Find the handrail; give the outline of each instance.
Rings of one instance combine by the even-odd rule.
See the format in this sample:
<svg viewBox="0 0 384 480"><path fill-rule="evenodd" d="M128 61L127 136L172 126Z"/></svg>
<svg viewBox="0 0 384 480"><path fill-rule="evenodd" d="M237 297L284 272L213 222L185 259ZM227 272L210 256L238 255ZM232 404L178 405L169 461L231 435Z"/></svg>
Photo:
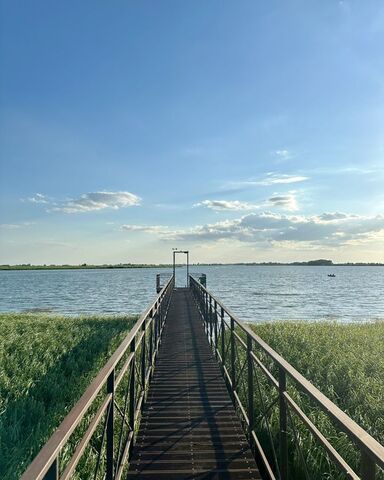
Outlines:
<svg viewBox="0 0 384 480"><path fill-rule="evenodd" d="M248 427L250 438L257 437L252 424L253 420L253 412L249 411L253 404L253 392L248 391L248 410L243 406L237 391L238 380L235 365L235 348L236 341L245 353L248 371L248 381L253 382L253 369L257 366L266 376L270 384L277 389L279 397L280 425L280 459L276 467L282 480L288 479L287 466L287 417L290 413L289 407L296 414L327 451L330 457L350 479L375 480L376 465L384 470L384 447L322 393L281 356L256 334L216 298L202 285L191 276L190 283L205 323L206 331L212 347L222 365L224 374L232 394L241 411L248 412L243 416ZM339 427L355 444L360 451L360 477L355 473L330 444L288 394L286 384L286 375L290 378L300 390L309 396ZM252 346L257 346L272 360L279 370L279 379L277 379L255 354ZM231 366L228 371L225 363L227 353L230 357ZM239 336L240 331L245 335L245 340ZM265 453L260 451L261 459L265 458ZM229 343L226 347L226 335L229 336ZM265 465L266 470L270 470L270 465ZM225 317L229 318L229 324ZM269 478L275 478L269 474Z"/></svg>
<svg viewBox="0 0 384 480"><path fill-rule="evenodd" d="M97 427L105 416L104 431L96 465L98 470L105 456L106 480L120 479L127 456L132 448L139 415L143 405L159 344L171 297L174 287L174 277L172 276L155 299L136 322L132 329L104 366L38 454L22 476L20 480L46 480L68 478L74 471L90 440ZM59 454L96 399L103 389L107 389L103 402L95 414L62 475L59 466ZM117 404L117 388L122 382L124 375L128 375L123 410ZM119 362L128 354L124 364L118 371ZM118 453L116 451L116 436L119 431ZM120 419L122 424L116 425ZM126 425L129 430L124 432ZM119 417L115 413L119 413Z"/></svg>

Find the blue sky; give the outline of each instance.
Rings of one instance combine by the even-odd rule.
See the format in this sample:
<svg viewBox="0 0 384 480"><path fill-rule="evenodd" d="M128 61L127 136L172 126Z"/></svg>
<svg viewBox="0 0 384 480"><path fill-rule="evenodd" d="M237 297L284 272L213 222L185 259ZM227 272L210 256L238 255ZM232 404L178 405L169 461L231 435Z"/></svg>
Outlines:
<svg viewBox="0 0 384 480"><path fill-rule="evenodd" d="M326 257L338 261L384 261L384 5L382 1L274 1L170 0L66 2L1 0L0 67L0 122L1 158L0 263L40 263L169 262L172 247L191 249L193 261L290 261Z"/></svg>

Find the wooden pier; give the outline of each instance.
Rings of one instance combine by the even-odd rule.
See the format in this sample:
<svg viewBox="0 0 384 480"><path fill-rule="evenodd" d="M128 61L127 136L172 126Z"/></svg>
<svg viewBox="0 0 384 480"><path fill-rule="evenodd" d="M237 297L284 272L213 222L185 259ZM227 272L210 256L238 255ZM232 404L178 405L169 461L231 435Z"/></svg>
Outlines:
<svg viewBox="0 0 384 480"><path fill-rule="evenodd" d="M206 336L200 314L189 289L177 289L173 295L153 378L149 390L147 401L143 411L139 432L132 456L128 478L153 480L210 479L226 479L230 480L257 479L261 478L247 440L241 426L218 365L214 357Z"/></svg>
<svg viewBox="0 0 384 480"><path fill-rule="evenodd" d="M344 412L316 388L206 289L204 276L188 277L188 288L176 289L173 274L162 288L158 279L158 295L141 317L24 473L21 480L67 480L72 479L123 480L240 480L244 479L283 480L330 478L347 478L353 480L382 480L384 476L384 448ZM314 422L307 405L325 415L334 428L334 433L327 437ZM324 456L324 471L314 476L306 459L314 452L319 455L320 448ZM334 445L335 435L348 439L350 451L339 452ZM306 436L297 430L298 421ZM304 396L303 406L297 402Z"/></svg>

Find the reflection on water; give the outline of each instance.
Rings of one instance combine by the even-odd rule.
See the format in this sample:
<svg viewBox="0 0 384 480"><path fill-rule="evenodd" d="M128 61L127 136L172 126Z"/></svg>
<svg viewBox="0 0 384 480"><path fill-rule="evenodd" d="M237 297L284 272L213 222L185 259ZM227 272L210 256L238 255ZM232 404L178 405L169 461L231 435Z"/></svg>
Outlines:
<svg viewBox="0 0 384 480"><path fill-rule="evenodd" d="M204 271L207 275L207 287L225 303L241 319L248 321L270 321L282 319L358 321L384 319L384 267L302 267L284 266L278 267L236 266L191 267L191 273ZM0 271L0 311L43 311L69 314L86 313L141 313L155 297L155 277L158 269L146 268L141 269L87 270L7 271ZM178 278L184 279L185 271L180 268ZM328 277L328 273L336 273L335 278Z"/></svg>

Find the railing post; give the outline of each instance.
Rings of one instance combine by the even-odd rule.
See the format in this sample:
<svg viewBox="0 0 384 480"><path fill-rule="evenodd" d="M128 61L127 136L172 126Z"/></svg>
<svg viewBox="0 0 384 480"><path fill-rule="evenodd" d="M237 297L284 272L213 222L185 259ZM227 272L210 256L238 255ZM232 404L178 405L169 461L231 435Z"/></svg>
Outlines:
<svg viewBox="0 0 384 480"><path fill-rule="evenodd" d="M220 313L221 321L221 352L223 368L225 365L225 329L224 314L224 310L222 306L221 309Z"/></svg>
<svg viewBox="0 0 384 480"><path fill-rule="evenodd" d="M209 296L209 326L210 334L209 339L210 337L210 343L212 347L213 341L213 333L212 310L212 298L213 297Z"/></svg>
<svg viewBox="0 0 384 480"><path fill-rule="evenodd" d="M281 367L279 367L279 448L280 470L281 480L288 480L288 449L287 426L287 407L284 395L286 391L286 375L284 369Z"/></svg>
<svg viewBox="0 0 384 480"><path fill-rule="evenodd" d="M157 303L155 307L156 312L154 315L153 319L154 325L154 347L155 355L157 352L158 338L159 332L158 328L159 320L157 309Z"/></svg>
<svg viewBox="0 0 384 480"><path fill-rule="evenodd" d="M232 390L235 391L236 389L236 372L235 367L236 369L235 360L235 335L234 337L235 324L234 320L231 316L230 320L231 332L230 331L231 352L231 370Z"/></svg>
<svg viewBox="0 0 384 480"><path fill-rule="evenodd" d="M360 468L361 480L375 480L376 474L376 465L372 458L367 454L365 450L361 449L360 454L361 452Z"/></svg>
<svg viewBox="0 0 384 480"><path fill-rule="evenodd" d="M248 411L249 427L248 431L249 435L249 442L253 451L253 435L252 435L254 428L254 396L253 373L253 360L251 355L252 351L252 337L247 333L247 359L248 381Z"/></svg>
<svg viewBox="0 0 384 480"><path fill-rule="evenodd" d="M47 472L44 476L43 479L46 480L58 480L59 478L59 465L58 458L57 456Z"/></svg>
<svg viewBox="0 0 384 480"><path fill-rule="evenodd" d="M146 367L146 319L144 319L142 328L144 333L141 342L142 342L141 349L141 380L143 391L143 395L145 395L145 387ZM144 405L144 400L142 403L142 409Z"/></svg>
<svg viewBox="0 0 384 480"><path fill-rule="evenodd" d="M153 354L154 350L153 343L154 337L153 333L154 325L155 318L154 317L153 310L152 308L150 316L151 318L150 332L149 347L149 351L150 367L148 368L152 368L154 359L153 358Z"/></svg>
<svg viewBox="0 0 384 480"><path fill-rule="evenodd" d="M115 370L113 369L109 376L107 380L107 393L111 393L112 395L108 411L107 425L106 438L106 480L113 480L114 476L114 401L115 379Z"/></svg>
<svg viewBox="0 0 384 480"><path fill-rule="evenodd" d="M214 304L214 340L215 350L215 354L216 360L218 357L218 327L217 308L217 302L215 299Z"/></svg>
<svg viewBox="0 0 384 480"><path fill-rule="evenodd" d="M134 337L131 342L130 349L131 353L133 353L133 356L131 364L131 370L129 390L129 424L131 428L134 436L135 426L135 369L135 358L136 342ZM132 441L130 445L130 454L131 454L133 443L134 438L132 436Z"/></svg>

